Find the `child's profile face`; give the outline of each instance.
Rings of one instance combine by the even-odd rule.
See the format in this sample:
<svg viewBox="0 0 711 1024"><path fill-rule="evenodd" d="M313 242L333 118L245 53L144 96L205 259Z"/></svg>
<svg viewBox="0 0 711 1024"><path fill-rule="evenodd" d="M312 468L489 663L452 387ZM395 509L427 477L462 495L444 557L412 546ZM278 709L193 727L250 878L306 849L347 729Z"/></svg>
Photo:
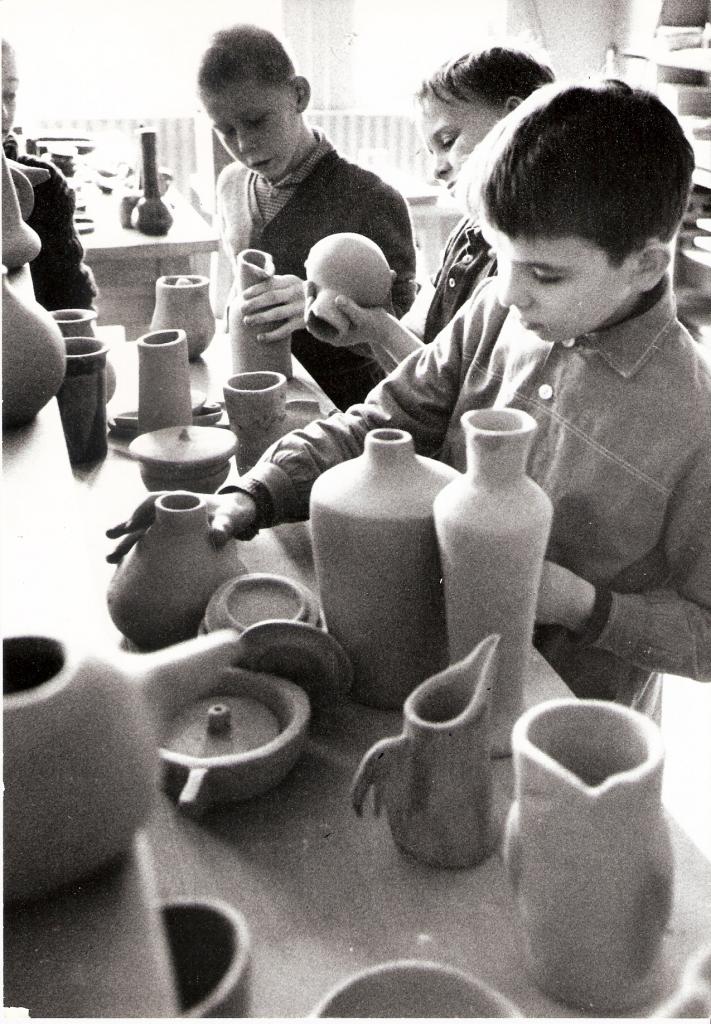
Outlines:
<svg viewBox="0 0 711 1024"><path fill-rule="evenodd" d="M445 102L429 93L419 101L417 116L419 131L428 150L433 155L435 177L443 183L451 193L461 168L467 158L488 132L504 116L504 111L481 101L466 101L453 98Z"/></svg>
<svg viewBox="0 0 711 1024"><path fill-rule="evenodd" d="M303 125L296 88L292 84L274 85L251 79L243 81L227 83L217 90L202 93L201 98L206 111L227 150L238 160L271 181L279 181L300 159L299 147L303 137Z"/></svg>
<svg viewBox="0 0 711 1024"><path fill-rule="evenodd" d="M633 253L620 265L612 265L606 252L595 244L576 236L557 238L512 238L488 225L483 232L497 254L498 300L517 314L525 328L547 341L560 342L609 326L626 318L635 306L642 291L636 271L638 255Z"/></svg>

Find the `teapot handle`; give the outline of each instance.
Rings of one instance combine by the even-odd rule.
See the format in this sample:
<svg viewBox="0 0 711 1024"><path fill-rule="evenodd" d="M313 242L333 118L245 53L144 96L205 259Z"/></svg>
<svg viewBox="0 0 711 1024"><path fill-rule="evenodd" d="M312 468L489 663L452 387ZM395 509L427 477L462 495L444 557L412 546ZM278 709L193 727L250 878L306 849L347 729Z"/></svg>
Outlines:
<svg viewBox="0 0 711 1024"><path fill-rule="evenodd" d="M186 782L179 796L178 805L181 811L194 818L200 818L209 805L208 792L208 779L209 769L205 767L192 767L189 772Z"/></svg>
<svg viewBox="0 0 711 1024"><path fill-rule="evenodd" d="M374 793L374 803L373 808L375 816L379 815L381 807L385 783L398 748L406 741L403 736L385 738L377 742L364 756L354 776L351 787L351 796L353 808L358 816L362 816L364 803L368 790L372 785Z"/></svg>

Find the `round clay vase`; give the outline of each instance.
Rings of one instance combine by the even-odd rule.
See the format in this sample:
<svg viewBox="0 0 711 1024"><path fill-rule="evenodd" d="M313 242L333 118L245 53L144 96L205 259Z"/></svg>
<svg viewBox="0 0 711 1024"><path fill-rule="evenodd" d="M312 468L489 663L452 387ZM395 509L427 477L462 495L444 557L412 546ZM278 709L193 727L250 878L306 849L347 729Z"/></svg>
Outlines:
<svg viewBox="0 0 711 1024"><path fill-rule="evenodd" d="M448 665L444 599L432 510L435 495L458 474L453 468L416 454L411 435L402 430L378 429L367 434L363 455L328 469L316 481L311 492L310 513L317 578L326 625L352 659L355 675L351 695L354 700L376 707L399 708L416 685Z"/></svg>
<svg viewBox="0 0 711 1024"><path fill-rule="evenodd" d="M17 269L34 259L40 253L41 243L36 232L26 224L23 218L15 182L21 183L20 187L23 197L23 204L27 209L26 189L32 187L27 179L16 166L12 172L3 151L2 156L2 264L10 270Z"/></svg>
<svg viewBox="0 0 711 1024"><path fill-rule="evenodd" d="M227 318L231 349L233 374L257 371L269 371L281 373L289 380L293 374L290 337L276 342L261 342L257 336L264 328L245 325L239 310L243 295L247 288L272 278L275 272L272 256L260 250L248 249L239 253L236 259L235 279L232 297L227 307Z"/></svg>
<svg viewBox="0 0 711 1024"><path fill-rule="evenodd" d="M138 434L167 427L192 425L193 418L187 340L186 332L182 328L148 332L136 341L138 351L139 367Z"/></svg>
<svg viewBox="0 0 711 1024"><path fill-rule="evenodd" d="M236 541L230 541L222 548L215 548L209 534L207 506L199 495L176 490L159 497L155 501L155 521L118 565L108 589L108 609L115 626L138 648L151 651L195 636L211 595L220 584L245 570L238 557Z"/></svg>
<svg viewBox="0 0 711 1024"><path fill-rule="evenodd" d="M661 799L664 746L658 725L637 711L612 702L566 698L541 703L523 714L513 728L515 798L507 818L504 858L520 915L528 971L543 992L587 1013L622 1016L625 1010L649 1001L659 977L658 958L672 906L673 854Z"/></svg>
<svg viewBox="0 0 711 1024"><path fill-rule="evenodd" d="M305 264L307 279L316 286L316 295L307 302L306 325L309 332L322 341L329 342L348 329L349 321L335 304L336 296L345 295L362 307L386 306L391 292L391 272L386 258L379 246L366 236L348 232L329 235L312 246Z"/></svg>
<svg viewBox="0 0 711 1024"><path fill-rule="evenodd" d="M5 429L28 424L59 390L65 375L66 361L64 341L57 325L48 312L33 300L28 268L10 272L2 267L2 424Z"/></svg>
<svg viewBox="0 0 711 1024"><path fill-rule="evenodd" d="M169 275L160 277L156 282L156 295L154 311L150 326L151 331L180 328L186 332L188 348L188 356L190 361L197 359L209 345L215 333L215 318L210 304L209 289L209 278L201 275Z"/></svg>
<svg viewBox="0 0 711 1024"><path fill-rule="evenodd" d="M526 475L526 462L536 424L529 414L514 409L469 411L462 416L467 448L467 469L434 500L434 515L443 573L450 657L459 661L488 634L501 635L497 677L492 692L492 755L505 756L511 752L511 728L523 709L523 681L530 654L538 589L552 518L552 504L540 487Z"/></svg>
<svg viewBox="0 0 711 1024"><path fill-rule="evenodd" d="M476 866L492 851L495 839L492 818L492 790L489 733L488 696L494 674L498 637L488 637L466 658L419 685L405 700L403 712L404 725L400 736L381 740L364 756L353 780L352 795L354 810L361 816L367 790L373 786L376 815L384 802L393 838L399 847L414 858L438 867L459 868Z"/></svg>
<svg viewBox="0 0 711 1024"><path fill-rule="evenodd" d="M157 162L156 130L152 128L141 128L139 133L142 163L142 183L143 193L137 202L131 216L131 223L142 233L154 236L161 236L167 234L173 222L173 216L168 206L161 196Z"/></svg>

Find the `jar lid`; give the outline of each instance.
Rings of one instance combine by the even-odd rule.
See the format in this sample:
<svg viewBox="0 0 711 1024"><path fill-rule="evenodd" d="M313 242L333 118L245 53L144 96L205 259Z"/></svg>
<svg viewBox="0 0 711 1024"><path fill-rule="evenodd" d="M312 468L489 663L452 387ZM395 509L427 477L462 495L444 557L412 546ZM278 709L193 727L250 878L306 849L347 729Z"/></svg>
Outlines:
<svg viewBox="0 0 711 1024"><path fill-rule="evenodd" d="M128 449L131 456L150 466L179 466L184 467L203 466L228 460L236 451L237 439L232 432L219 427L199 426L189 426L185 425L163 428L141 434L131 442Z"/></svg>

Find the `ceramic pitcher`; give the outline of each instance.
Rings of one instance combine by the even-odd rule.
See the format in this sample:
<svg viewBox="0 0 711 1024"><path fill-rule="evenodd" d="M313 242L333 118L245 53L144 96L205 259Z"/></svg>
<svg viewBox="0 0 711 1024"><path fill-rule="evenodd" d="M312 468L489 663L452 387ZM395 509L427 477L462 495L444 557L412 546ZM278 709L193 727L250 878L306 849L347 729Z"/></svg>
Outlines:
<svg viewBox="0 0 711 1024"><path fill-rule="evenodd" d="M570 698L544 702L524 713L513 729L515 799L507 818L504 857L520 915L528 970L540 988L549 995L586 1012L618 1014L649 999L655 982L655 967L672 906L673 863L669 835L661 803L663 745L660 730L652 720L631 709L609 702Z"/></svg>
<svg viewBox="0 0 711 1024"><path fill-rule="evenodd" d="M365 756L355 775L352 788L353 807L360 816L368 789L373 786L376 815L384 802L393 838L399 847L417 859L439 867L461 868L476 865L491 852L494 840L491 812L491 774L488 705L488 695L495 671L498 636L486 637L466 658L419 685L404 702L402 735L378 741Z"/></svg>
<svg viewBox="0 0 711 1024"><path fill-rule="evenodd" d="M254 249L247 249L239 253L236 260L235 278L233 294L226 310L232 357L233 374L257 371L269 371L281 373L288 379L292 378L291 338L270 342L259 341L257 337L264 328L245 325L239 310L243 294L249 287L272 278L275 272L273 260L270 254Z"/></svg>

